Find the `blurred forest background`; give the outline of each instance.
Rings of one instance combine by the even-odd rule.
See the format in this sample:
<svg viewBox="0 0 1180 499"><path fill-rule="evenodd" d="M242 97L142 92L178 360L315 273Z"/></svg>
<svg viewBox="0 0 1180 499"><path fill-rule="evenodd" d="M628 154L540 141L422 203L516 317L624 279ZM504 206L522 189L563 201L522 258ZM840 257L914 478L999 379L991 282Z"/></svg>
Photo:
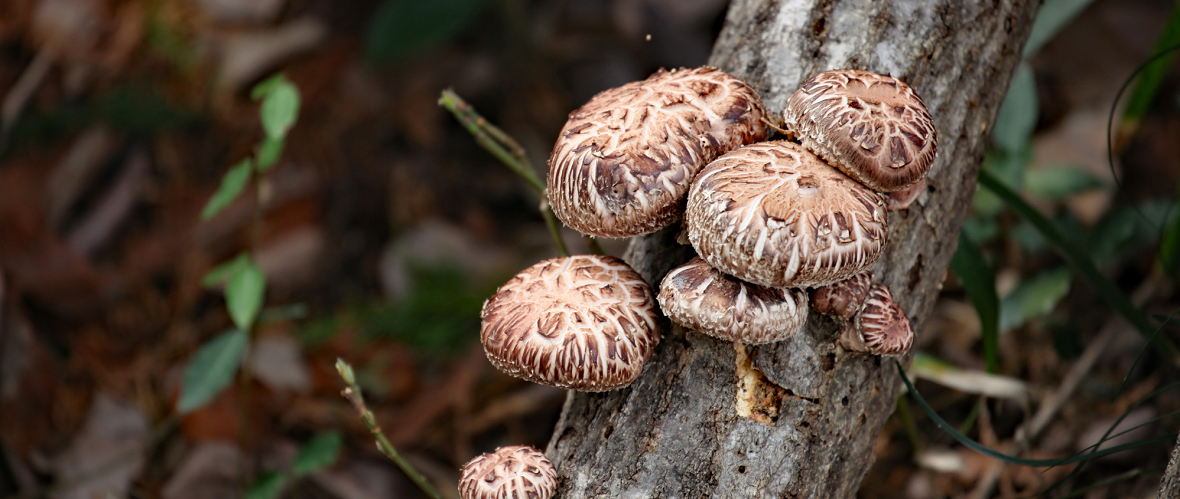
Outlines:
<svg viewBox="0 0 1180 499"><path fill-rule="evenodd" d="M0 497L239 497L248 487L254 497L384 498L422 496L409 479L378 453L356 413L341 396L335 358L349 360L384 431L410 462L451 498L462 462L504 444L545 446L565 392L512 379L490 367L477 340L481 303L509 276L555 253L530 187L486 153L436 101L450 87L520 142L540 171L566 115L602 89L644 78L659 68L704 65L724 20L725 0L1 0L0 10ZM1126 413L1116 444L1178 431L1177 363L1146 344L1102 299L1102 290L1072 270L1050 239L1001 199L981 190L965 232L987 266L999 305L992 326L982 325L971 295L950 272L934 315L922 323L913 370L918 390L944 418L987 446L1039 459L1068 456L1094 443ZM1125 96L1114 118L1117 151L1112 169L1107 158L1108 116L1121 85L1161 47L1180 42L1179 4L1163 0L1048 0L1059 13L1015 77L985 166L1060 228L1138 308L1160 322L1180 306L1176 276L1163 263L1175 258L1180 177L1180 71L1166 58L1141 113L1129 119ZM863 498L1019 497L1068 478L1050 497L1154 497L1172 442L1146 446L1076 466L1037 468L1002 465L957 443L916 408L902 403L876 444L877 460L860 490ZM205 274L247 250L266 279L265 299L236 380L196 410L178 416L176 403L196 353L235 326L219 283ZM279 161L214 218L199 216L227 172L266 137L250 88L280 71L302 95L299 114ZM1047 406L1052 417L1027 434L1033 413ZM986 355L982 337L998 331L998 350ZM567 230L567 245L586 253L584 240ZM626 241L603 241L608 253L621 255ZM1162 338L1180 343L1175 324L1160 329Z"/></svg>

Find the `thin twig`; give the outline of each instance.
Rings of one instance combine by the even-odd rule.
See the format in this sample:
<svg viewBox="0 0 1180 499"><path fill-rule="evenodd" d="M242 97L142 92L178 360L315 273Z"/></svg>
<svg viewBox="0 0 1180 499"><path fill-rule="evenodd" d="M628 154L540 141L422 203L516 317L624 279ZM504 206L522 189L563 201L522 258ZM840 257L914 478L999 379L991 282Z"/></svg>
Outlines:
<svg viewBox="0 0 1180 499"><path fill-rule="evenodd" d="M539 210L546 223L561 256L568 256L569 252L561 236L560 225L548 203L545 182L538 177L523 148L508 134L486 120L452 90L448 89L442 91L438 104L449 110L474 137L477 143L530 185L541 200Z"/></svg>
<svg viewBox="0 0 1180 499"><path fill-rule="evenodd" d="M339 358L336 364L337 371L347 386L342 392L342 396L350 402L360 415L362 420L376 440L377 448L386 456L395 462L408 477L425 493L432 499L442 499L441 495L430 482L399 454L395 447L390 443L377 423L372 412L367 408L355 379L355 375L351 366Z"/></svg>

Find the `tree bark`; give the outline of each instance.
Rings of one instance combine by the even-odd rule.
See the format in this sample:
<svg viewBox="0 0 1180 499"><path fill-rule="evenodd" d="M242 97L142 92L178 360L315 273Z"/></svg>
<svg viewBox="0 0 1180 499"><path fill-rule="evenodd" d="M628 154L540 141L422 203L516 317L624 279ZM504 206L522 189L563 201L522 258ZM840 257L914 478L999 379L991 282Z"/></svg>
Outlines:
<svg viewBox="0 0 1180 499"><path fill-rule="evenodd" d="M1157 495L1160 498L1171 498L1180 497L1180 438L1173 450L1164 474L1161 480L1161 486Z"/></svg>
<svg viewBox="0 0 1180 499"><path fill-rule="evenodd" d="M873 445L902 388L892 360L844 352L835 346L839 326L813 312L804 333L784 342L756 347L738 346L674 326L666 332L653 360L630 387L606 393L570 393L546 453L559 468L559 497L569 499L589 497L631 498L852 497L873 460ZM989 132L1039 3L1035 0L735 0L709 63L743 78L761 93L771 111L780 111L803 78L831 68L864 68L902 78L924 98L939 131L938 157L926 191L907 211L891 214L888 249L874 267L877 281L886 284L918 329L931 310L957 242L957 235L970 202ZM674 228L633 240L625 259L655 286L669 269L692 257L692 247L676 245Z"/></svg>

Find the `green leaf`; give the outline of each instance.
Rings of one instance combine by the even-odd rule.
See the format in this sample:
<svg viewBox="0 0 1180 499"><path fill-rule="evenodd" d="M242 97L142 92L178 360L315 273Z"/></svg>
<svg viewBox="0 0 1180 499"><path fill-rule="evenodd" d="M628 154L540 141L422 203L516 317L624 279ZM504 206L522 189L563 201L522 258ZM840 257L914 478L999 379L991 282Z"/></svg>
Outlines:
<svg viewBox="0 0 1180 499"><path fill-rule="evenodd" d="M217 215L220 211L233 202L242 191L250 180L253 163L248 157L231 168L224 175L220 186L210 199L201 212L201 219L206 221Z"/></svg>
<svg viewBox="0 0 1180 499"><path fill-rule="evenodd" d="M1046 0L1041 7L1022 53L1022 58L1027 58L1039 51L1043 45L1054 37L1094 0Z"/></svg>
<svg viewBox="0 0 1180 499"><path fill-rule="evenodd" d="M1083 192L1105 188L1107 184L1094 175L1084 170L1071 166L1059 165L1040 168L1033 168L1026 171L1024 177L1024 189L1029 195L1050 200L1061 200Z"/></svg>
<svg viewBox="0 0 1180 499"><path fill-rule="evenodd" d="M1063 267L1051 271L1045 272L1029 280L1022 282L1009 294L1001 301L1000 330L1005 332L1022 325L1034 318L1048 314L1068 294L1072 280L1072 273L1069 268Z"/></svg>
<svg viewBox="0 0 1180 499"><path fill-rule="evenodd" d="M285 146L285 138L275 138L267 136L259 145L256 151L256 157L259 171L264 173L276 164L282 153Z"/></svg>
<svg viewBox="0 0 1180 499"><path fill-rule="evenodd" d="M337 460L343 441L341 433L334 431L319 434L302 447L292 466L292 473L297 476L303 476L333 465Z"/></svg>
<svg viewBox="0 0 1180 499"><path fill-rule="evenodd" d="M974 305L980 320L982 341L984 349L986 368L989 373L998 372L999 364L998 338L999 302L996 290L994 273L979 247L970 239L966 233L960 232L958 248L951 261L951 268L961 282L968 297Z"/></svg>
<svg viewBox="0 0 1180 499"><path fill-rule="evenodd" d="M446 40L474 20L484 5L484 0L386 0L377 11L367 33L367 56L374 61L389 61L402 58Z"/></svg>
<svg viewBox="0 0 1180 499"><path fill-rule="evenodd" d="M251 260L243 265L231 276L225 292L228 311L238 329L249 330L257 316L264 298L266 283L264 274Z"/></svg>
<svg viewBox="0 0 1180 499"><path fill-rule="evenodd" d="M1178 218L1172 218L1180 213L1174 210L1175 202L1171 200L1157 199L1131 206L1123 207L1106 214L1094 230L1086 245L1095 260L1105 263L1114 263L1122 261L1155 244L1161 235L1162 228L1174 224Z"/></svg>
<svg viewBox="0 0 1180 499"><path fill-rule="evenodd" d="M1035 79L1031 66L1026 62L1022 62L1016 69L999 112L993 133L993 139L1002 152L1012 155L1024 153L1028 148L1029 141L1036 124L1039 110Z"/></svg>
<svg viewBox="0 0 1180 499"><path fill-rule="evenodd" d="M1180 43L1180 3L1176 3L1167 23L1158 38L1152 54L1162 54L1167 50L1169 55L1162 55L1144 67L1128 101L1123 116L1123 124L1137 124L1147 113L1176 55L1175 46Z"/></svg>
<svg viewBox="0 0 1180 499"><path fill-rule="evenodd" d="M242 252L234 258L210 270L202 279L202 285L207 288L214 288L222 285L229 280L229 278L239 272L241 268L250 262L250 254L247 252Z"/></svg>
<svg viewBox="0 0 1180 499"><path fill-rule="evenodd" d="M295 122L298 115L300 104L300 96L297 88L287 80L282 79L271 88L263 98L260 108L260 116L262 124L268 138L281 140L286 137L287 132Z"/></svg>
<svg viewBox="0 0 1180 499"><path fill-rule="evenodd" d="M980 453L1007 463L1024 466L1037 467L1057 466L1087 461L1108 455L1139 447L1161 443L1173 443L1176 439L1176 435L1168 435L1141 440L1085 454L1056 459L1029 459L1008 455L989 448L965 436L937 414L917 391L910 380L899 362L894 360L895 366L907 388L909 394L922 410L936 425L940 429L962 444Z"/></svg>
<svg viewBox="0 0 1180 499"><path fill-rule="evenodd" d="M282 474L273 472L262 474L249 488L245 494L244 499L273 499L279 496L286 482L286 478Z"/></svg>
<svg viewBox="0 0 1180 499"><path fill-rule="evenodd" d="M1155 327L1147 316L1134 305L1126 295L1104 276L1100 273L1087 252L1057 229L1051 222L1029 205L1016 193L987 171L983 169L979 175L979 183L996 194L1011 208L1039 229L1073 268L1096 288L1103 299L1138 330L1144 337L1151 338L1150 342L1169 361L1176 363L1180 353L1170 340L1162 336L1154 336Z"/></svg>
<svg viewBox="0 0 1180 499"><path fill-rule="evenodd" d="M184 415L205 405L231 383L244 357L248 338L247 333L239 328L217 335L198 350L186 368L181 387L181 394L177 406L177 412Z"/></svg>
<svg viewBox="0 0 1180 499"><path fill-rule="evenodd" d="M1028 396L1028 387L1023 381L1010 377L981 371L962 368L925 352L917 351L914 356L909 372L917 379L926 379L964 393L980 394L989 397L1014 399L1020 401L1026 400Z"/></svg>
<svg viewBox="0 0 1180 499"><path fill-rule="evenodd" d="M287 81L284 73L277 73L258 83L251 89L250 96L251 100L258 101L269 94L278 86L282 84L282 82Z"/></svg>

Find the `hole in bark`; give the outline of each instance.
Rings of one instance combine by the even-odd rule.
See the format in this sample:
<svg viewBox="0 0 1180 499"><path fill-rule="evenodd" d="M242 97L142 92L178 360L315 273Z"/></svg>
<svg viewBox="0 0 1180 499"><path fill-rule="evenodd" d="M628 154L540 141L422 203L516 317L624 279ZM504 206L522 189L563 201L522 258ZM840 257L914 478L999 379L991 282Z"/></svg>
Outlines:
<svg viewBox="0 0 1180 499"><path fill-rule="evenodd" d="M744 474L746 471L746 467L743 465L738 467L738 473Z"/></svg>
<svg viewBox="0 0 1180 499"><path fill-rule="evenodd" d="M920 281L921 273L924 264L923 259L923 255L919 254L914 265L909 272L909 277L908 286L911 291L914 290L917 285Z"/></svg>
<svg viewBox="0 0 1180 499"><path fill-rule="evenodd" d="M846 396L841 399L841 405L847 407L849 404L849 400L847 396Z"/></svg>
<svg viewBox="0 0 1180 499"><path fill-rule="evenodd" d="M830 371L834 368L835 358L835 354L827 354L821 358L820 364L821 370L826 372Z"/></svg>
<svg viewBox="0 0 1180 499"><path fill-rule="evenodd" d="M808 421L801 421L799 425L803 428L809 428L810 424Z"/></svg>
<svg viewBox="0 0 1180 499"><path fill-rule="evenodd" d="M572 427L567 427L562 433L558 440L559 443L561 443L572 437L576 435L576 430Z"/></svg>
<svg viewBox="0 0 1180 499"><path fill-rule="evenodd" d="M866 423L867 419L865 414L863 413L859 416L858 420L858 424L862 426Z"/></svg>
<svg viewBox="0 0 1180 499"><path fill-rule="evenodd" d="M608 424L603 430L603 439L607 439L608 438L612 435L615 428L613 424Z"/></svg>

